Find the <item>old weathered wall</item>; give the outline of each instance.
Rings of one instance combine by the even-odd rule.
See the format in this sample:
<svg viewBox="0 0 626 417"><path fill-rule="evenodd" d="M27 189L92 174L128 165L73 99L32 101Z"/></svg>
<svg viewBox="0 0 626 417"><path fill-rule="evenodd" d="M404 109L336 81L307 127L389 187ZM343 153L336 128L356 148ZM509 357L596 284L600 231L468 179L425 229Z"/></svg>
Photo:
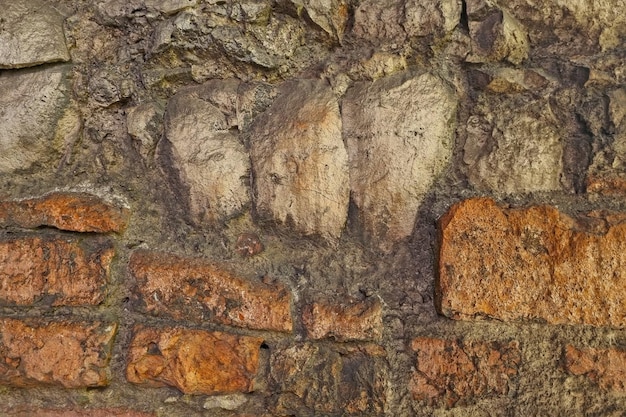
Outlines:
<svg viewBox="0 0 626 417"><path fill-rule="evenodd" d="M0 415L15 416L491 416L621 416L626 410L626 7L624 0L0 0Z"/></svg>

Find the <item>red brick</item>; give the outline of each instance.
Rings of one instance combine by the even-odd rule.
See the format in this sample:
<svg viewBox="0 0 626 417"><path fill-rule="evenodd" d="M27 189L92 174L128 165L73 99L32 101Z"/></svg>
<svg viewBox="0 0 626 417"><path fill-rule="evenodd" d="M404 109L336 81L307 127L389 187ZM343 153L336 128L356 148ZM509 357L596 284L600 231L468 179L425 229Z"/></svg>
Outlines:
<svg viewBox="0 0 626 417"><path fill-rule="evenodd" d="M68 305L97 305L104 299L106 282L109 275L110 263L115 253L109 241L101 239L92 239L88 242L81 242L72 238L42 236L34 237L13 237L0 240L0 302L18 305L28 305L42 303L55 306Z"/></svg>
<svg viewBox="0 0 626 417"><path fill-rule="evenodd" d="M19 410L13 410L4 412L2 415L9 417L156 417L156 415L151 413L145 413L131 410L121 409L47 409L23 408Z"/></svg>
<svg viewBox="0 0 626 417"><path fill-rule="evenodd" d="M27 387L45 384L54 384L69 388L107 386L109 379L108 363L110 359L112 342L117 328L115 324L96 323L48 322L41 320L29 320L5 319L0 319L0 384L22 387Z"/></svg>
<svg viewBox="0 0 626 417"><path fill-rule="evenodd" d="M137 251L131 255L130 266L131 274L137 283L136 293L140 300L144 311L160 315L168 315L178 320L206 321L255 329L286 331L292 331L291 304L291 293L281 284L267 284L243 279L220 267L200 259L186 258L160 253Z"/></svg>
<svg viewBox="0 0 626 417"><path fill-rule="evenodd" d="M551 324L580 324L621 327L626 326L626 291L615 291L626 286L626 224L623 216L598 212L574 218L560 212L554 207L539 206L522 209L506 209L485 198L467 200L455 205L440 221L439 277L436 287L438 308L446 316L457 319L471 319L484 316L503 320L538 319Z"/></svg>
<svg viewBox="0 0 626 417"><path fill-rule="evenodd" d="M332 337L340 341L356 340L365 341L373 341L380 340L382 333L382 306L379 299L371 298L365 301L353 300L348 300L342 303L333 303L328 300L320 302L314 302L305 308L303 314L303 322L309 338L320 339Z"/></svg>
<svg viewBox="0 0 626 417"><path fill-rule="evenodd" d="M412 349L417 352L417 365L410 384L410 389L414 399L430 405L444 405L450 407L458 403L469 403L478 397L490 397L507 394L511 388L511 378L517 374L521 358L521 353L517 342L500 343L496 342L480 342L476 341L466 342L424 337L412 340Z"/></svg>
<svg viewBox="0 0 626 417"><path fill-rule="evenodd" d="M4 201L0 203L0 226L17 226L27 228L35 228L41 226L48 226L68 231L85 232L97 232L101 233L122 231L127 225L130 213L128 209L111 205L100 198L96 196L84 193L62 192L54 192L41 197L21 200Z"/></svg>
<svg viewBox="0 0 626 417"><path fill-rule="evenodd" d="M620 393L626 393L626 351L613 348L603 349L588 348L580 349L568 344L565 349L565 367L567 371L574 375L584 375L603 389L613 391Z"/></svg>
<svg viewBox="0 0 626 417"><path fill-rule="evenodd" d="M174 386L184 393L193 394L208 394L242 392L252 391L254 377L258 370L259 349L263 340L255 337L241 336L218 332L172 328L161 329L136 327L134 338L129 349L129 357L126 373L128 381L153 387Z"/></svg>

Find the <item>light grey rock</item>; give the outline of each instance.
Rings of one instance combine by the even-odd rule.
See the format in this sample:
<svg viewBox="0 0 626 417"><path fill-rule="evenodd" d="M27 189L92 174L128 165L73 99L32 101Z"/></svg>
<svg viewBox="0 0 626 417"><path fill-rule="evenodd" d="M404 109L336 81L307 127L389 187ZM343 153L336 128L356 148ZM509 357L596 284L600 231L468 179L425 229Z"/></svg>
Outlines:
<svg viewBox="0 0 626 417"><path fill-rule="evenodd" d="M148 10L152 9L165 14L173 14L178 12L186 8L194 6L198 4L198 0L144 0L146 6Z"/></svg>
<svg viewBox="0 0 626 417"><path fill-rule="evenodd" d="M297 231L306 235L320 235L328 239L338 238L341 234L347 218L349 195L348 159L341 135L341 122L338 103L331 90L323 81L303 80L283 83L277 98L271 106L253 122L250 133L251 151L256 197L256 209L261 216L293 226Z"/></svg>
<svg viewBox="0 0 626 417"><path fill-rule="evenodd" d="M226 410L235 410L246 403L248 401L247 397L243 394L231 394L227 395L223 395L208 397L203 406L204 409L213 409L220 408Z"/></svg>
<svg viewBox="0 0 626 417"><path fill-rule="evenodd" d="M58 157L58 152L64 145L64 140L55 141L59 118L63 116L68 103L68 85L66 77L68 69L66 66L56 66L43 69L32 69L16 72L10 71L0 72L0 150L0 174L29 168L35 163L46 163ZM64 130L72 130L72 127L64 126Z"/></svg>
<svg viewBox="0 0 626 417"><path fill-rule="evenodd" d="M224 113L221 109L228 110L229 104L224 105L223 99L235 103L238 81L213 81L199 87L193 87L182 90L168 101L165 118L165 135L170 145L175 166L179 173L181 182L189 188L190 207L193 218L199 222L213 223L224 220L241 212L250 202L249 178L250 162L248 154L239 139L231 130L237 114Z"/></svg>
<svg viewBox="0 0 626 417"><path fill-rule="evenodd" d="M70 58L63 30L63 23L64 17L53 7L46 2L35 0L0 0L0 59L0 68L23 68L53 62L67 62Z"/></svg>
<svg viewBox="0 0 626 417"><path fill-rule="evenodd" d="M552 113L547 100L528 100L524 94L515 94L496 96L485 94L475 107L467 122L467 137L464 149L464 160L469 166L469 178L471 184L481 190L507 194L562 190L561 179L563 172L563 135L567 133Z"/></svg>
<svg viewBox="0 0 626 417"><path fill-rule="evenodd" d="M155 149L157 143L161 137L163 130L163 126L164 106L156 102L146 102L138 105L127 110L127 129L129 134L136 142L136 146L145 161L150 161Z"/></svg>
<svg viewBox="0 0 626 417"><path fill-rule="evenodd" d="M232 4L230 15L230 17L238 22L252 23L264 25L268 23L271 15L271 2L255 0L245 0Z"/></svg>
<svg viewBox="0 0 626 417"><path fill-rule="evenodd" d="M411 235L420 203L437 177L447 165L453 149L457 101L454 92L440 79L429 73L413 74L408 71L371 82L359 82L348 90L342 104L343 130L347 145L350 162L350 180L352 193L362 225L365 239L384 249L389 248L392 243Z"/></svg>
<svg viewBox="0 0 626 417"><path fill-rule="evenodd" d="M433 34L440 34L447 33L453 30L459 22L462 8L461 0L407 0L405 4L405 20L404 27L409 36L425 36Z"/></svg>

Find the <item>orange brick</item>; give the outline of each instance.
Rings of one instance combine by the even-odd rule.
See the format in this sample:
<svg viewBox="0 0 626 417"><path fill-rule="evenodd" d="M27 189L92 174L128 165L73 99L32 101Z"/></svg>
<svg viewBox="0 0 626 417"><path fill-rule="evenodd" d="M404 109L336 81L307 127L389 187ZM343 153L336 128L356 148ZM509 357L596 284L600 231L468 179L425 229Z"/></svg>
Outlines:
<svg viewBox="0 0 626 417"><path fill-rule="evenodd" d="M568 344L565 349L565 358L564 362L566 370L574 375L584 375L593 382L599 385L602 389L613 391L620 393L626 393L626 351L613 348L603 349L588 348L580 349Z"/></svg>
<svg viewBox="0 0 626 417"><path fill-rule="evenodd" d="M518 369L521 359L521 353L517 342L500 343L496 342L466 342L424 337L412 340L412 349L417 352L417 365L410 384L410 389L414 399L421 401L429 405L444 405L450 407L458 402L465 403L470 403L474 397L494 396L507 394L511 387L511 377L517 375Z"/></svg>
<svg viewBox="0 0 626 417"><path fill-rule="evenodd" d="M85 232L97 232L101 233L122 231L128 223L130 212L127 208L113 206L96 196L84 193L62 192L54 192L41 197L21 200L6 201L0 202L0 226L17 226L27 228L35 228L41 226L48 226L68 231Z"/></svg>
<svg viewBox="0 0 626 417"><path fill-rule="evenodd" d="M382 333L382 305L378 299L372 298L364 301L351 300L341 303L333 303L327 300L322 302L314 302L305 308L303 314L303 322L309 338L320 339L332 337L340 341L354 340L367 341L373 341L380 340Z"/></svg>
<svg viewBox="0 0 626 417"><path fill-rule="evenodd" d="M49 322L41 320L21 320L4 318L0 320L0 384L22 387L27 387L44 384L54 384L69 388L107 386L109 379L108 365L110 358L112 341L118 327L114 324L97 323Z"/></svg>
<svg viewBox="0 0 626 417"><path fill-rule="evenodd" d="M66 305L97 305L103 300L111 261L114 255L114 251L109 240L93 239L86 243L72 238L45 236L11 238L0 240L0 301L8 304L27 305L42 303L55 306Z"/></svg>
<svg viewBox="0 0 626 417"><path fill-rule="evenodd" d="M626 286L626 223L617 215L607 216L599 212L574 219L552 207L542 206L519 209L502 208L489 198L467 200L455 205L440 221L439 277L436 287L438 307L445 316L457 319L472 319L485 316L508 321L517 320L539 319L551 324L579 324L621 327L626 326L626 292L615 290Z"/></svg>
<svg viewBox="0 0 626 417"><path fill-rule="evenodd" d="M144 311L160 315L168 315L179 320L206 321L255 329L286 331L292 331L291 304L291 294L284 286L277 284L266 284L243 279L217 266L198 259L181 257L160 253L137 251L132 254L130 262L130 270L137 283L137 293Z"/></svg>
<svg viewBox="0 0 626 417"><path fill-rule="evenodd" d="M136 327L134 338L129 349L129 356L126 374L130 382L155 387L174 386L184 393L193 394L208 394L242 392L251 392L254 377L258 370L259 349L263 339L254 337L240 336L219 332L173 328L160 329Z"/></svg>

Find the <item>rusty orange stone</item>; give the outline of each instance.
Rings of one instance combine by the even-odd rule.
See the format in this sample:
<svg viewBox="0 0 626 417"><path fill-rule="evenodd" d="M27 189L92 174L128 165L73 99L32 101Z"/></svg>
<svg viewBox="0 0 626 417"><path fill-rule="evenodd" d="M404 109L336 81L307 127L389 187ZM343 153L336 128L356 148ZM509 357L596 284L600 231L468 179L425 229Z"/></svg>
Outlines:
<svg viewBox="0 0 626 417"><path fill-rule="evenodd" d="M626 393L626 351L614 348L599 349L593 348L588 348L580 349L568 344L565 349L565 357L564 364L567 371L574 375L584 375L590 380L605 390L621 393Z"/></svg>
<svg viewBox="0 0 626 417"><path fill-rule="evenodd" d="M137 251L132 254L130 262L130 272L137 282L136 293L141 303L141 309L149 313L170 316L178 320L209 321L253 329L291 332L293 325L291 315L291 293L281 284L270 284L243 279L220 267L200 259L180 257L168 254L143 251Z"/></svg>
<svg viewBox="0 0 626 417"><path fill-rule="evenodd" d="M410 383L410 389L414 399L430 405L442 405L451 407L458 403L471 403L474 397L491 397L507 394L511 386L511 378L517 374L522 355L518 343L514 341L505 343L495 342L468 341L464 342L436 338L420 337L412 341L412 348L417 354L417 365Z"/></svg>
<svg viewBox="0 0 626 417"><path fill-rule="evenodd" d="M42 226L54 227L61 230L81 232L95 232L102 233L123 231L128 223L130 212L127 208L113 206L96 196L85 193L63 192L54 192L41 197L28 199L5 201L0 202L0 226L17 226L25 228L34 228Z"/></svg>
<svg viewBox="0 0 626 417"><path fill-rule="evenodd" d="M455 205L440 220L439 272L436 288L439 311L450 318L469 320L482 317L490 317L506 321L519 320L541 320L551 324L580 324L621 328L626 326L626 292L615 290L626 287L626 224L623 216L598 212L574 218L548 206L537 206L519 209L503 208L487 197L463 201Z"/></svg>
<svg viewBox="0 0 626 417"><path fill-rule="evenodd" d="M253 379L258 369L259 349L263 340L255 337L241 336L219 332L173 328L160 329L139 327L135 328L135 335L130 347L126 373L128 381L153 387L172 386L187 394L209 394L243 392L250 392L253 387Z"/></svg>
<svg viewBox="0 0 626 417"><path fill-rule="evenodd" d="M105 239L93 239L87 244L76 239L57 236L45 236L25 236L0 239L0 302L17 305L46 304L55 306L68 305L97 305L104 299L106 284L114 251L110 242Z"/></svg>
<svg viewBox="0 0 626 417"><path fill-rule="evenodd" d="M382 333L382 306L379 299L371 298L363 301L355 300L339 303L333 303L327 300L313 303L305 307L303 314L303 323L309 338L320 339L332 337L340 341L356 340L361 341L375 341L380 340Z"/></svg>
<svg viewBox="0 0 626 417"><path fill-rule="evenodd" d="M47 384L59 385L68 388L91 387L100 387L108 385L110 372L108 366L110 360L112 343L117 328L116 324L58 321L60 322L48 322L41 320L32 320L26 321L6 318L0 320L0 384L21 387L29 387Z"/></svg>

